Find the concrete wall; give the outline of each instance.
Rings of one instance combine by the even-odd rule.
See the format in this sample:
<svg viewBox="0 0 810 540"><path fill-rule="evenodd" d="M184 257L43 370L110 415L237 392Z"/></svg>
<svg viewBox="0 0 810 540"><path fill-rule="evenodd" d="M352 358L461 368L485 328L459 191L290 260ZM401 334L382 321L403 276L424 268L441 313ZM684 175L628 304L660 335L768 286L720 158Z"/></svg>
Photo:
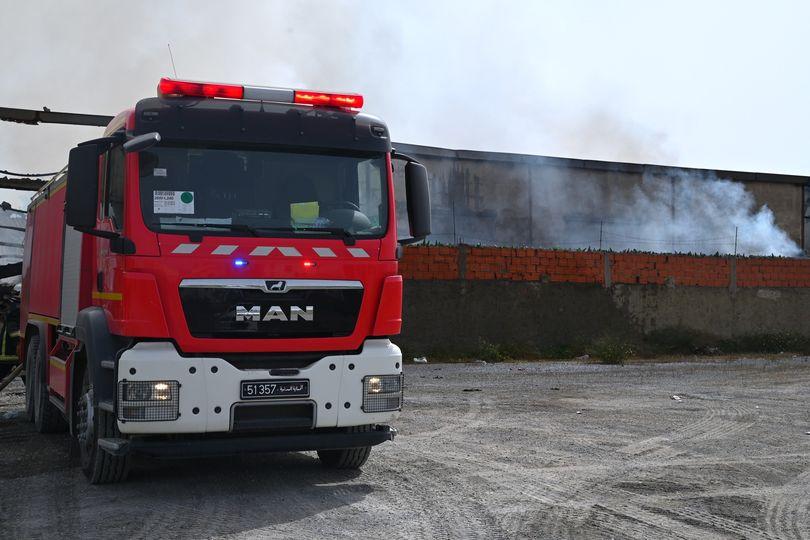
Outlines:
<svg viewBox="0 0 810 540"><path fill-rule="evenodd" d="M400 271L406 279L403 315L403 331L396 341L408 351L417 354L457 354L476 351L484 340L493 343L509 343L544 350L592 342L607 336L636 342L659 331L686 330L712 338L723 339L757 335L790 333L810 338L810 259L698 257L646 254L625 254L550 250L437 246L406 248Z"/></svg>
<svg viewBox="0 0 810 540"><path fill-rule="evenodd" d="M614 205L647 179L692 177L727 179L743 183L759 205L767 205L775 214L777 223L802 247L804 238L804 186L810 178L796 176L726 171L716 171L635 164L566 159L527 155L462 151L395 143L397 150L415 156L427 166L430 176L434 229L431 241L450 244L460 243L490 245L583 248L598 248L601 222L623 218L612 214ZM405 212L402 164L395 165L400 230L408 230ZM566 191L572 204L563 211L555 206L560 191ZM603 246L623 250L629 246ZM734 230L724 234L733 238ZM733 240L727 251L732 252Z"/></svg>

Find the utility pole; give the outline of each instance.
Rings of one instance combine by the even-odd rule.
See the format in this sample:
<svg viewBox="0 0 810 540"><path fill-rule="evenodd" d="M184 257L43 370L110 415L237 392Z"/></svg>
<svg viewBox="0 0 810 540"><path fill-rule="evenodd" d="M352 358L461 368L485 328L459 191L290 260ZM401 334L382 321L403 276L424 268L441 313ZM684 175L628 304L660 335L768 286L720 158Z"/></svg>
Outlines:
<svg viewBox="0 0 810 540"><path fill-rule="evenodd" d="M735 226L735 230L734 247L734 257L738 256L737 255L738 237L738 226Z"/></svg>
<svg viewBox="0 0 810 540"><path fill-rule="evenodd" d="M602 251L602 229L603 229L605 225L605 221L606 220L603 219L599 220L599 251Z"/></svg>

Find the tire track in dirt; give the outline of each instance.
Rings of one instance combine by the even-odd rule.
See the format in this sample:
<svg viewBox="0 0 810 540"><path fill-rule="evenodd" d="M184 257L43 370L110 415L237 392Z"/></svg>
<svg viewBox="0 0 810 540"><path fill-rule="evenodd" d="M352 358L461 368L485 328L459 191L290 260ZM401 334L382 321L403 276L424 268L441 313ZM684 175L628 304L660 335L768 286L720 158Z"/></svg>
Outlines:
<svg viewBox="0 0 810 540"><path fill-rule="evenodd" d="M430 430L413 432L408 434L408 437L425 439L448 437L454 434L478 427L492 425L488 423L496 417L496 409L494 401L490 398L464 398L464 408L465 412L460 416L456 416L451 414L443 416L444 421L440 426Z"/></svg>
<svg viewBox="0 0 810 540"><path fill-rule="evenodd" d="M750 428L758 421L757 410L752 406L729 400L706 399L695 396L689 399L700 399L706 406L705 412L698 420L677 428L667 435L660 435L634 442L623 447L620 451L630 456L639 457L650 455L663 459L674 459L685 452L672 448L673 443L710 440L728 438L737 435Z"/></svg>
<svg viewBox="0 0 810 540"><path fill-rule="evenodd" d="M810 501L810 471L805 471L777 490L767 501L766 512L763 522L767 530L780 538L804 540L810 538L810 512L808 508Z"/></svg>
<svg viewBox="0 0 810 540"><path fill-rule="evenodd" d="M388 507L399 508L417 505L421 512L417 530L412 534L407 534L402 538L437 538L441 539L466 538L507 538L504 534L495 527L497 520L489 514L491 508L482 501L471 499L466 496L469 490L465 484L467 474L463 471L419 453L406 451L395 456L387 456L397 462L397 466L385 463L382 467L385 475L400 480L393 484L393 489L386 490L385 496L390 500ZM404 464L429 472L420 476L418 484L406 489L402 487L408 484L402 470Z"/></svg>

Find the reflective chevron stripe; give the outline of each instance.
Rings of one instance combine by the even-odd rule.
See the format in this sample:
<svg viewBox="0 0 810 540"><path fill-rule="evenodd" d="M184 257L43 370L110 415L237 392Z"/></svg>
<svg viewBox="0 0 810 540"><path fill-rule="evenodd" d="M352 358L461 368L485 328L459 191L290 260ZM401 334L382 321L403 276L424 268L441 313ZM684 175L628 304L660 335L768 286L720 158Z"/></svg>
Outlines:
<svg viewBox="0 0 810 540"><path fill-rule="evenodd" d="M194 252L199 246L199 244L180 244L171 252L174 254L190 254Z"/></svg>
<svg viewBox="0 0 810 540"><path fill-rule="evenodd" d="M313 249L316 254L321 257L327 257L329 258L336 257L336 255L332 249L324 247L314 247Z"/></svg>
<svg viewBox="0 0 810 540"><path fill-rule="evenodd" d="M220 245L210 253L213 255L229 255L239 247L235 245Z"/></svg>
<svg viewBox="0 0 810 540"><path fill-rule="evenodd" d="M364 249L360 248L348 248L349 253L354 257L357 258L367 258L370 256L369 255Z"/></svg>
<svg viewBox="0 0 810 540"><path fill-rule="evenodd" d="M294 247L278 247L279 251L285 256L292 257L300 257L301 253Z"/></svg>
<svg viewBox="0 0 810 540"><path fill-rule="evenodd" d="M270 254L276 247L270 246L260 246L253 249L249 255L252 256L266 256Z"/></svg>
<svg viewBox="0 0 810 540"><path fill-rule="evenodd" d="M302 257L302 253L297 248L290 246L257 246L250 251L249 256L258 257L264 257L276 252L285 257ZM220 255L225 256L230 255L239 249L239 245L222 244L213 248L209 255ZM200 244L194 243L183 243L176 246L171 252L173 254L193 254L200 246ZM318 257L325 258L337 258L338 254L333 249L326 247L313 247L312 250ZM365 249L356 247L349 247L345 250L354 258L370 258L370 254Z"/></svg>

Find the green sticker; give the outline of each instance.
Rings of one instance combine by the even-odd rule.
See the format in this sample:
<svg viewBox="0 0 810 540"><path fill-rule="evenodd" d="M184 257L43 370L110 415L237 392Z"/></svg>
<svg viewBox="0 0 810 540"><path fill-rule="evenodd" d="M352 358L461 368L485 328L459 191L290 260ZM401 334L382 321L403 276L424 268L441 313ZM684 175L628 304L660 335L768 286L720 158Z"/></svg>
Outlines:
<svg viewBox="0 0 810 540"><path fill-rule="evenodd" d="M193 194L190 192L183 192L181 195L181 201L186 204L192 203L193 199Z"/></svg>

